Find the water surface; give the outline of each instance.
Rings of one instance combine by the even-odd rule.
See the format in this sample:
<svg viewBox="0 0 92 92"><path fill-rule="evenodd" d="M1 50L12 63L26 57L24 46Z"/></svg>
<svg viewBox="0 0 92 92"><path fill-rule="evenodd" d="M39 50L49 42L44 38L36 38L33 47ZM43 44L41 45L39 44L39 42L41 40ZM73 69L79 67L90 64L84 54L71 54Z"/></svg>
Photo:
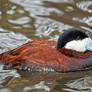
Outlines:
<svg viewBox="0 0 92 92"><path fill-rule="evenodd" d="M68 28L77 27L75 28L80 28L87 33L92 37L92 0L0 0L0 53L4 52L8 50L13 49L31 40L47 39L48 40L57 40L59 35L63 32L67 30ZM12 81L7 87L0 89L0 92L47 92L89 92L91 91L92 83L92 71L75 72L67 73L40 73L34 72L36 73L30 72L24 72L18 71L22 77ZM3 72L3 69L1 69L0 72L2 72L0 76L2 76L6 73ZM0 82L4 83L1 80L0 81ZM7 81L6 84L8 83Z"/></svg>

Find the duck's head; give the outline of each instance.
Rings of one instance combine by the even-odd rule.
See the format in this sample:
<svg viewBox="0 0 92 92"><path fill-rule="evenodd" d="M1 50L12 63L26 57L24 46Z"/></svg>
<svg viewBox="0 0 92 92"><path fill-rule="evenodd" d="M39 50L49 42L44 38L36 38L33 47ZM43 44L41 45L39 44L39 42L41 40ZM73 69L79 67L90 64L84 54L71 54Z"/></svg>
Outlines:
<svg viewBox="0 0 92 92"><path fill-rule="evenodd" d="M89 38L87 34L81 30L76 28L72 28L68 30L61 34L58 40L57 47L57 49L62 48L64 48L74 50L78 52L84 52L88 50L92 51L92 42L91 38Z"/></svg>

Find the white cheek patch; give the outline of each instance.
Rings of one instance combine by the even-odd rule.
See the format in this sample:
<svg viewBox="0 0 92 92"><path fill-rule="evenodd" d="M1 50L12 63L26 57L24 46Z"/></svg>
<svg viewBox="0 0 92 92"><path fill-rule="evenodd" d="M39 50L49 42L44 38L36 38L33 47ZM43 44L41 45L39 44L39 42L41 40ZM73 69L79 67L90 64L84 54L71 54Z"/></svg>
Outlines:
<svg viewBox="0 0 92 92"><path fill-rule="evenodd" d="M86 38L82 40L75 40L68 42L65 46L66 49L70 49L80 52L85 52L87 49L88 42L88 38Z"/></svg>

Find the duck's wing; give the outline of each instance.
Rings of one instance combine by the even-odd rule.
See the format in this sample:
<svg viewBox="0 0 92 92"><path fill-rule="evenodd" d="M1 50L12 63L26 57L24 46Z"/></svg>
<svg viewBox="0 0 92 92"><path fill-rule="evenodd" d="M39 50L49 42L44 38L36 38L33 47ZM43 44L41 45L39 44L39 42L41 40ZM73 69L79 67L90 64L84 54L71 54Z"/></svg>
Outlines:
<svg viewBox="0 0 92 92"><path fill-rule="evenodd" d="M58 50L56 48L56 44L58 44L54 41L50 41L42 40L40 41L35 41L29 42L21 46L20 47L10 51L6 52L2 54L0 54L0 59L4 65L5 64L8 65L10 67L18 69L33 71L56 71L61 72L74 71L86 69L91 68L92 64L92 53L88 54L89 55L85 58L79 58L68 56L62 53Z"/></svg>

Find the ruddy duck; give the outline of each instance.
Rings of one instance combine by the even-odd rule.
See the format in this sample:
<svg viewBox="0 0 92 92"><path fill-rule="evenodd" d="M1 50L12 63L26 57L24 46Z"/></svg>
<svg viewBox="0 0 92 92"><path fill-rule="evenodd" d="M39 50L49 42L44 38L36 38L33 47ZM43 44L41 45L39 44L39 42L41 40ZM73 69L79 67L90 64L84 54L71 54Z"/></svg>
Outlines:
<svg viewBox="0 0 92 92"><path fill-rule="evenodd" d="M37 40L29 42L13 50L8 51L4 53L0 54L0 61L4 64L11 68L23 70L34 71L50 71L65 72L74 71L83 70L87 70L92 68L92 42L91 38L89 38L87 34L79 29L73 28L66 31L59 36L58 42L53 41L41 40Z"/></svg>

